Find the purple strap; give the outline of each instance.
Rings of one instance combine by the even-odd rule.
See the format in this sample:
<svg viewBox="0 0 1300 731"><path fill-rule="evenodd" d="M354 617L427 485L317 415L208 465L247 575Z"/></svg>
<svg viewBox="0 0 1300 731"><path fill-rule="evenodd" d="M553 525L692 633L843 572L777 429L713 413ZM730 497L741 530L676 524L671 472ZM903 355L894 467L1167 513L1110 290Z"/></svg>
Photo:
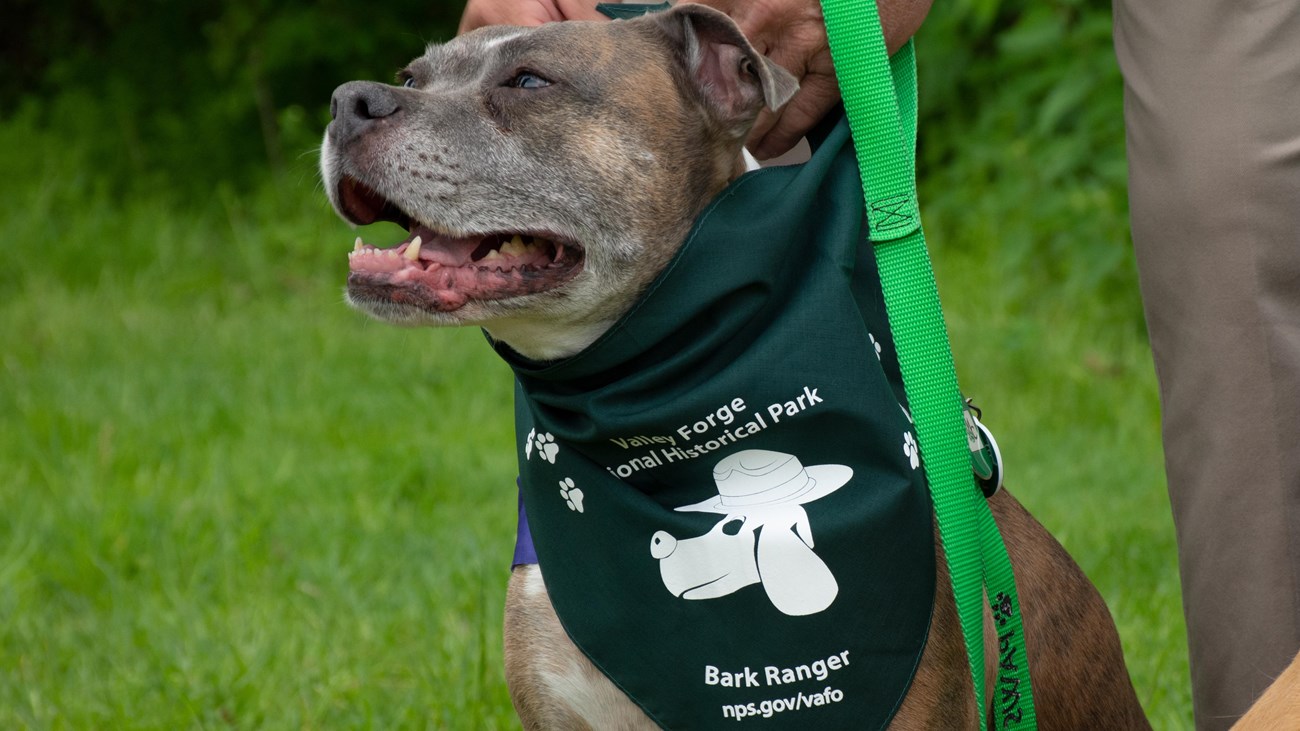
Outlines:
<svg viewBox="0 0 1300 731"><path fill-rule="evenodd" d="M517 533L512 568L522 565L538 563L531 533L527 520L521 488L518 499L518 512ZM517 486L520 484L517 478Z"/></svg>

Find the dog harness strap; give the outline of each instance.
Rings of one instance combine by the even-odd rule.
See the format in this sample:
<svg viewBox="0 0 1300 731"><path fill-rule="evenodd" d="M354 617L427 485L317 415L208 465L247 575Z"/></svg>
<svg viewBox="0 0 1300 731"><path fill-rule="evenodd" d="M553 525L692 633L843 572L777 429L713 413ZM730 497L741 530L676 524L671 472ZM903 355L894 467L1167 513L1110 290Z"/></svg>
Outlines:
<svg viewBox="0 0 1300 731"><path fill-rule="evenodd" d="M1000 728L1028 729L1036 726L1023 629L1011 566L991 511L973 484L961 399L933 274L919 219L915 179L915 144L917 109L915 57L911 40L889 60L875 4L853 0L822 0L830 47L856 147L885 300L945 550L969 656L981 728L985 727L982 597L987 588L999 642L997 696L992 707Z"/></svg>

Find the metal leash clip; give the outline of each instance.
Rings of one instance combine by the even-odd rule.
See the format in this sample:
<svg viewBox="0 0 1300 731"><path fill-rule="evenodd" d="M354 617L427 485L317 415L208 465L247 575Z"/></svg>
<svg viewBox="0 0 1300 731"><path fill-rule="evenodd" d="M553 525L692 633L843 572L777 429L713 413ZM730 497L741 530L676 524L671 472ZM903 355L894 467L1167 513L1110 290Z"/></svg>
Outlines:
<svg viewBox="0 0 1300 731"><path fill-rule="evenodd" d="M997 443L991 432L981 421L982 411L973 403L973 399L967 398L964 402L964 413L968 442L971 453L973 471L980 489L986 498L990 498L1002 487L1004 474L1001 454Z"/></svg>

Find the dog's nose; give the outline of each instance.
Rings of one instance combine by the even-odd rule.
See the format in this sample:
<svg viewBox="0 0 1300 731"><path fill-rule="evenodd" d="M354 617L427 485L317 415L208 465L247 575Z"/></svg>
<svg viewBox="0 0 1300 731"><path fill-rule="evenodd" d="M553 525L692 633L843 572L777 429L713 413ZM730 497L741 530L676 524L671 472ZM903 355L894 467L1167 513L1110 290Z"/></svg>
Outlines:
<svg viewBox="0 0 1300 731"><path fill-rule="evenodd" d="M332 140L337 143L345 142L360 135L379 121L393 118L402 110L400 100L392 87L374 82L354 81L339 86L332 95L330 109L333 121L329 126L328 132Z"/></svg>
<svg viewBox="0 0 1300 731"><path fill-rule="evenodd" d="M658 531L652 535L651 544L651 553L653 558L661 560L666 558L674 552L677 545L676 539L671 535L664 531Z"/></svg>

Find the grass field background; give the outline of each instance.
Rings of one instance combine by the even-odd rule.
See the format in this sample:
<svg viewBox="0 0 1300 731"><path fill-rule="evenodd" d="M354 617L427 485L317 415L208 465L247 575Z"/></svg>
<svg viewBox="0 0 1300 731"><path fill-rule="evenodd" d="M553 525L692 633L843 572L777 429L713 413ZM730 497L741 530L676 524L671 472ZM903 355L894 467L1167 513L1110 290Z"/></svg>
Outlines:
<svg viewBox="0 0 1300 731"><path fill-rule="evenodd" d="M20 115L0 124L0 225L7 253L0 288L0 728L72 729L285 728L516 728L500 670L501 606L513 538L515 498L509 373L473 331L405 331L371 322L343 306L341 291L353 234L328 211L307 157L260 186L218 184L199 202L177 202L165 193L122 196L78 146ZM1011 489L1056 534L1100 588L1116 617L1139 696L1159 730L1192 727L1173 535L1161 468L1154 378L1139 322L1118 177L1059 186L1035 151L1003 146L997 164L1027 172L994 180L980 154L927 175L927 220L964 390L976 398L1003 447ZM1070 252L1073 237L1105 238L1105 266ZM1052 208L1027 204L1050 187ZM366 233L369 240L397 239L395 231Z"/></svg>

